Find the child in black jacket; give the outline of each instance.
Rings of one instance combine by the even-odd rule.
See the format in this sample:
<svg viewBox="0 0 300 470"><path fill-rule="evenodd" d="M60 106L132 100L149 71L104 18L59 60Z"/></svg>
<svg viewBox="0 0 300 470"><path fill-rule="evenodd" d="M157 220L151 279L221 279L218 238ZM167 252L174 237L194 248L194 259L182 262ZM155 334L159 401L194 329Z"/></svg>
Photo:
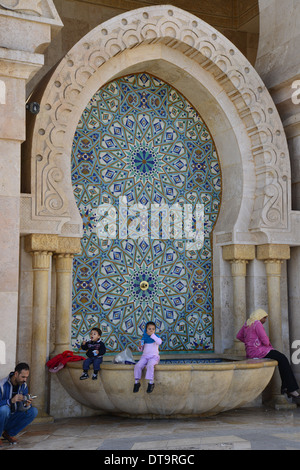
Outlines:
<svg viewBox="0 0 300 470"><path fill-rule="evenodd" d="M96 380L98 376L98 373L100 369L100 365L103 359L103 356L106 352L106 348L104 343L100 340L102 333L100 328L92 328L90 335L90 341L83 341L81 345L82 349L87 351L86 356L87 354L87 359L83 363L83 373L80 378L80 380L88 379L88 371L92 363L94 371L92 376L92 380Z"/></svg>

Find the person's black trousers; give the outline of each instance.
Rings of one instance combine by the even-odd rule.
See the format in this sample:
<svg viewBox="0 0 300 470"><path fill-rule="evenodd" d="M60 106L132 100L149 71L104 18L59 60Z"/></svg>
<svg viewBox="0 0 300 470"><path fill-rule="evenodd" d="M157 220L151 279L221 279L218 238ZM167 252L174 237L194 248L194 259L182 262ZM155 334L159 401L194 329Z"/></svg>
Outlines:
<svg viewBox="0 0 300 470"><path fill-rule="evenodd" d="M290 364L286 356L280 352L276 350L271 350L265 357L278 361L278 368L282 383L282 391L286 389L288 393L295 391L299 388Z"/></svg>

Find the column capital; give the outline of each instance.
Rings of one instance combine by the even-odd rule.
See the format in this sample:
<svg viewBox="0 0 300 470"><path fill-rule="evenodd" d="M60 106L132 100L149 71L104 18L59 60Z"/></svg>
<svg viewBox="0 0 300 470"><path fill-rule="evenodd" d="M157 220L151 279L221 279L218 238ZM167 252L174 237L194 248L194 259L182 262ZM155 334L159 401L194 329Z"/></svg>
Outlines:
<svg viewBox="0 0 300 470"><path fill-rule="evenodd" d="M235 260L230 260L231 268L231 273L233 277L238 276L246 276L246 265L248 264L248 260L242 259L233 259Z"/></svg>
<svg viewBox="0 0 300 470"><path fill-rule="evenodd" d="M52 252L58 254L75 254L81 252L80 238L76 237L62 237L56 234L40 234L36 233L34 234L30 234L25 236L25 251L29 252L42 251L47 251Z"/></svg>
<svg viewBox="0 0 300 470"><path fill-rule="evenodd" d="M268 259L264 261L264 262L266 266L266 275L269 276L281 276L281 265L283 262L283 260L273 259Z"/></svg>
<svg viewBox="0 0 300 470"><path fill-rule="evenodd" d="M56 262L56 272L64 272L71 273L72 271L73 254L54 254L54 258Z"/></svg>
<svg viewBox="0 0 300 470"><path fill-rule="evenodd" d="M262 245L258 245L257 248L257 259L260 260L283 260L290 259L290 247L289 245L273 244L266 244Z"/></svg>
<svg viewBox="0 0 300 470"><path fill-rule="evenodd" d="M35 251L33 252L32 253L32 266L33 270L40 271L48 271L50 267L50 261L52 253L51 252L43 251Z"/></svg>
<svg viewBox="0 0 300 470"><path fill-rule="evenodd" d="M227 245L222 247L222 249L223 259L227 261L238 260L251 260L255 259L255 246L253 245L237 244L233 244L231 245Z"/></svg>

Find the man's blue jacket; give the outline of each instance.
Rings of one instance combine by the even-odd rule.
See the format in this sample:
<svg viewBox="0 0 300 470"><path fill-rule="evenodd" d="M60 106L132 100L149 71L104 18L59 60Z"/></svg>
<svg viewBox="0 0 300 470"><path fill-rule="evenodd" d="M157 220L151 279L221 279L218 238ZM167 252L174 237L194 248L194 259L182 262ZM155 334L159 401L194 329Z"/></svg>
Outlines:
<svg viewBox="0 0 300 470"><path fill-rule="evenodd" d="M11 383L10 379L14 374L14 372L11 372L8 376L0 380L0 407L4 406L8 406L10 407L12 412L16 411L17 409L17 404L11 404L12 393L13 391L13 386ZM24 395L28 394L28 388L26 383L19 385L17 393L20 394Z"/></svg>

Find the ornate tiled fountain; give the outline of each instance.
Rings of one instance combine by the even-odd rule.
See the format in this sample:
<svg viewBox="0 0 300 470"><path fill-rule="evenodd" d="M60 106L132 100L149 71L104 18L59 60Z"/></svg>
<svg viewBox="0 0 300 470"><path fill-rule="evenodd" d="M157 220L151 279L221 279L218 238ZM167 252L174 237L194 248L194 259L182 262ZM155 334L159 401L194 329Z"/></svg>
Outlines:
<svg viewBox="0 0 300 470"><path fill-rule="evenodd" d="M258 397L271 380L277 361L254 359L256 360L226 361L198 362L193 360L189 363L185 359L182 364L169 362L158 364L155 368L155 389L150 395L146 393L147 381L142 379L140 392L133 394L133 365L119 364L104 362L101 367L100 378L94 381L90 379L83 381L79 380L82 370L82 362L70 363L63 369L58 372L58 377L62 385L75 400L86 406L103 413L142 418L171 418L207 416L243 406Z"/></svg>
<svg viewBox="0 0 300 470"><path fill-rule="evenodd" d="M133 394L133 365L103 362L99 381L79 381L82 363L70 363L58 373L59 380L72 397L84 405L103 412L129 416L154 417L205 416L241 406L255 399L264 389L272 377L277 362L266 360L238 361L223 360L185 361L188 356L198 357L203 352L207 359L214 350L213 249L212 234L221 206L222 178L218 155L208 128L199 114L180 92L157 77L142 72L115 79L101 88L91 98L83 112L74 136L72 155L72 182L75 199L82 218L84 232L81 242L82 252L75 256L73 265L72 346L75 351L93 327L101 327L108 354L115 354L128 346L135 350L148 319L154 321L162 342L161 348L162 359L155 369L155 388L153 394L147 394L144 381L138 394ZM176 357L175 362L164 361L164 354L167 358Z"/></svg>

